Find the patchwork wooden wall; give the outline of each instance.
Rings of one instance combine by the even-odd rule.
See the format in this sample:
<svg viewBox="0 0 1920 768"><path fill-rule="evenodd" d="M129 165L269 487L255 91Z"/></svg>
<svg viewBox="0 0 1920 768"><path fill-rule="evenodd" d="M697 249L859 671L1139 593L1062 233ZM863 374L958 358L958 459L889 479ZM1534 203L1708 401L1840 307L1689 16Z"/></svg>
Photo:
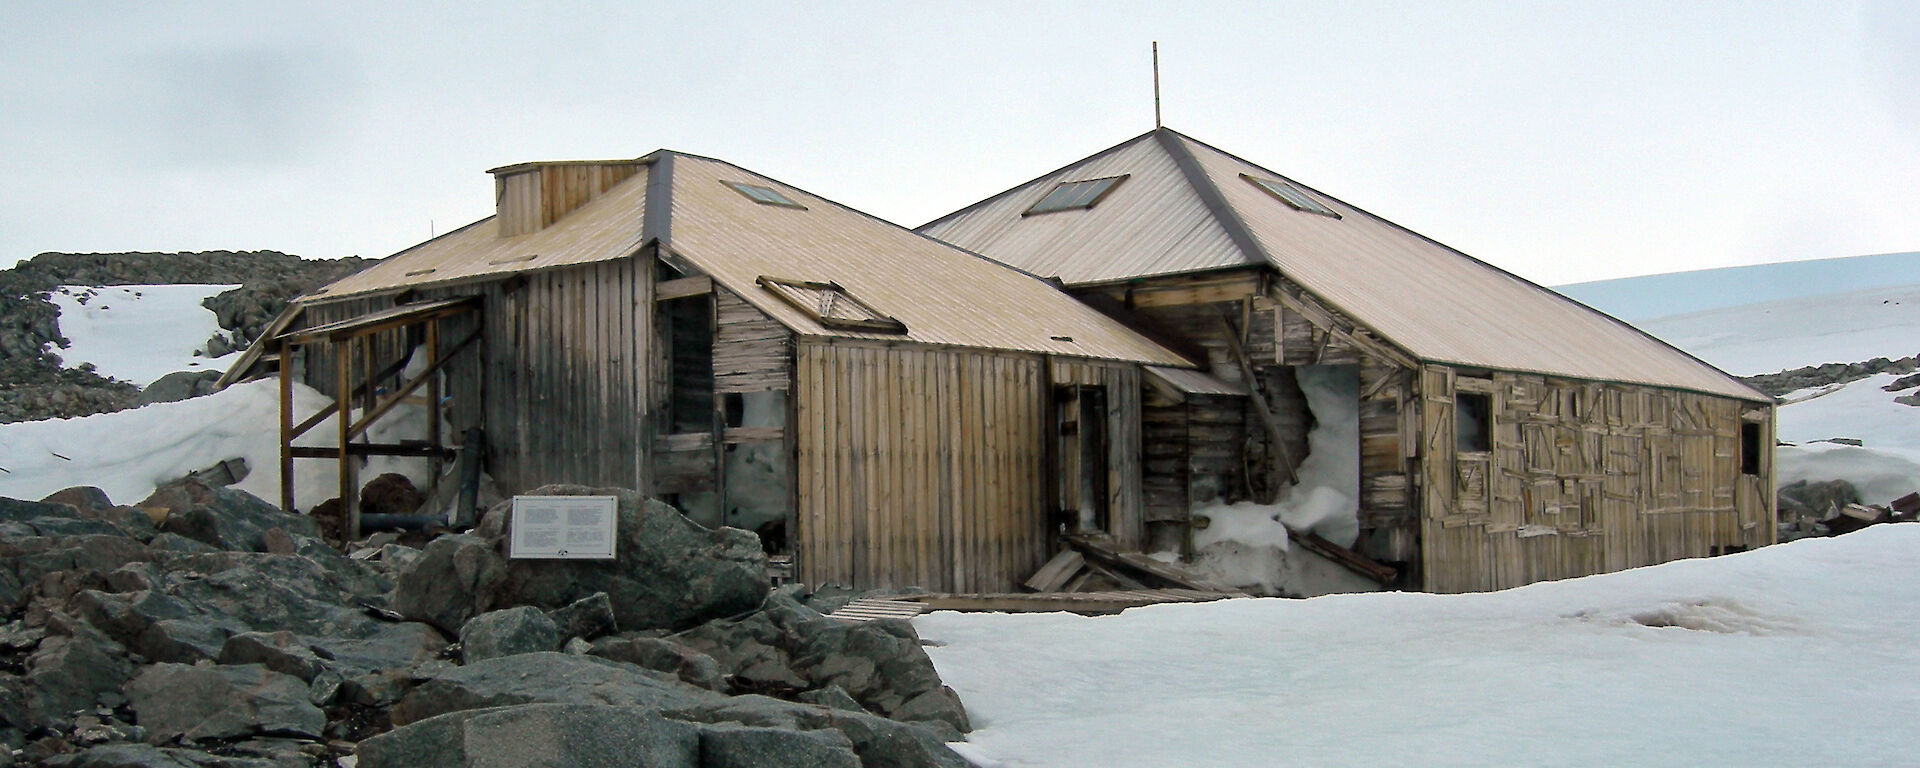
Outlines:
<svg viewBox="0 0 1920 768"><path fill-rule="evenodd" d="M1573 381L1501 372L1471 377L1446 366L1429 365L1422 369L1420 407L1423 500L1424 590L1439 592L1479 591L1592 574L1773 543L1771 408L1723 397L1627 385ZM1492 451L1461 452L1456 442L1456 393L1477 391L1491 398ZM1763 449L1758 474L1743 474L1740 455L1742 423L1761 424Z"/></svg>

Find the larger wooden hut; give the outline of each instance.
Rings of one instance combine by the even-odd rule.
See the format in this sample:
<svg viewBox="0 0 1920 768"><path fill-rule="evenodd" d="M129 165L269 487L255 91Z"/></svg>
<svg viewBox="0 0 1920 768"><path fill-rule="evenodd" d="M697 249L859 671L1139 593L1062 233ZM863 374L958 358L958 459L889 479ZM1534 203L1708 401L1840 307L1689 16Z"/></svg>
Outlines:
<svg viewBox="0 0 1920 768"><path fill-rule="evenodd" d="M978 592L1009 591L1046 561L1062 524L1087 524L1128 540L1142 530L1140 403L1142 365L1187 366L1182 358L1032 276L724 162L665 150L635 160L531 163L493 169L497 214L414 247L302 298L278 339L284 370L331 394L363 401L360 419L340 418L341 458L442 449L367 444L360 421L383 410L378 390L399 388L398 363L424 344L426 359L444 360L432 399L456 433L484 430L484 469L510 494L552 482L632 487L673 502L704 522L756 529L806 582ZM301 456L327 456L327 450L288 448L284 472Z"/></svg>
<svg viewBox="0 0 1920 768"><path fill-rule="evenodd" d="M1631 326L1260 166L1170 130L1156 129L923 226L919 231L1036 274L1055 277L1085 302L1170 345L1200 347L1212 370L1150 373L1145 428L1146 537L1160 548L1178 548L1197 523L1190 511L1204 503L1270 497L1307 449L1306 432L1315 419L1295 381L1303 367L1346 366L1357 379L1359 460L1357 553L1400 568L1400 585L1442 592L1494 589L1748 548L1773 542L1773 399Z"/></svg>

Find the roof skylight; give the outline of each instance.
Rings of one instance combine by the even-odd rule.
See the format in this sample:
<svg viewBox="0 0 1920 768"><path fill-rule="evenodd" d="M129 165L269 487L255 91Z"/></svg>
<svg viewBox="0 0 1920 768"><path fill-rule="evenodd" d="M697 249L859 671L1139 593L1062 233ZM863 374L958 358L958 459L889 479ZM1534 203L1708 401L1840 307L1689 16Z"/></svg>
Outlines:
<svg viewBox="0 0 1920 768"><path fill-rule="evenodd" d="M1127 175L1077 181L1063 182L1057 185L1022 215L1029 215L1059 211L1091 208L1099 202L1125 179Z"/></svg>
<svg viewBox="0 0 1920 768"><path fill-rule="evenodd" d="M1265 179L1242 174L1242 178L1293 208L1302 211L1327 216L1338 219L1340 215L1312 198L1304 191L1286 182L1273 179Z"/></svg>
<svg viewBox="0 0 1920 768"><path fill-rule="evenodd" d="M891 333L907 333L907 328L903 323L854 297L837 283L781 278L762 275L755 280L758 284L809 315L818 322L827 327Z"/></svg>
<svg viewBox="0 0 1920 768"><path fill-rule="evenodd" d="M757 203L805 210L805 207L772 188L732 181L722 181L728 186Z"/></svg>

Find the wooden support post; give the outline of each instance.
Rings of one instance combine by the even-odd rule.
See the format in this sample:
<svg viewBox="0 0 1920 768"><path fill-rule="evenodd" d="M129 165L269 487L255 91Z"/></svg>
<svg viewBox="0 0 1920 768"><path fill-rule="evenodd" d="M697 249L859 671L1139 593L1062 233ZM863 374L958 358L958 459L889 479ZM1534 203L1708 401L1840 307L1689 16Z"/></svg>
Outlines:
<svg viewBox="0 0 1920 768"><path fill-rule="evenodd" d="M345 529L344 535L347 540L357 540L359 536L359 513L352 461L349 452L351 418L352 370L351 339L343 339L335 343L337 368L336 376L337 400L341 407L337 409L338 438L337 459L339 502Z"/></svg>
<svg viewBox="0 0 1920 768"><path fill-rule="evenodd" d="M290 345L281 342L278 348L279 370L279 403L280 451L279 462L282 510L291 514L299 514L295 507L292 444L294 437L292 418L292 354Z"/></svg>
<svg viewBox="0 0 1920 768"><path fill-rule="evenodd" d="M1291 483L1297 485L1299 480L1298 474L1285 443L1285 436L1271 412L1260 387L1256 372L1241 343L1239 333L1231 319L1222 316L1221 321L1230 349L1244 376L1249 396L1249 401L1254 407L1256 414L1266 431Z"/></svg>
<svg viewBox="0 0 1920 768"><path fill-rule="evenodd" d="M440 449L442 441L440 411L441 391L439 371L433 370L423 374L427 379L427 439L430 446ZM429 361L438 360L438 320L426 320L425 344ZM429 499L436 493L443 467L441 459L437 457L430 459L429 486L426 492Z"/></svg>

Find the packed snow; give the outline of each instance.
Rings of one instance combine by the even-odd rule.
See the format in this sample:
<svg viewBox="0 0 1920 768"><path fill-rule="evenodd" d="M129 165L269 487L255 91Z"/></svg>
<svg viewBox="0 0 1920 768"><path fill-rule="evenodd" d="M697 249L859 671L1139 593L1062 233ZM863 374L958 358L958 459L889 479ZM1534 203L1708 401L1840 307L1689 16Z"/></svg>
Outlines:
<svg viewBox="0 0 1920 768"><path fill-rule="evenodd" d="M1311 532L1342 546L1352 546L1358 536L1359 446L1357 367L1328 365L1294 367L1295 378L1316 421L1308 436L1309 452L1296 469L1300 483L1283 487L1275 503L1264 505L1249 501L1202 505L1191 514L1208 519L1208 526L1194 532L1195 569L1213 580L1270 595L1308 596L1379 588L1315 553L1290 550L1288 531Z"/></svg>
<svg viewBox="0 0 1920 768"><path fill-rule="evenodd" d="M1910 765L1920 750L1920 733L1911 722L1920 693L1920 643L1920 525L1890 525L1707 560L1695 560L1493 593L1456 595L1385 593L1153 606L1105 616L934 613L914 620L943 679L963 697L976 730L959 750L983 766L1486 766Z"/></svg>
<svg viewBox="0 0 1920 768"><path fill-rule="evenodd" d="M1695 312L1803 297L1851 292L1870 288L1911 283L1920 272L1920 251L1796 261L1640 276L1559 286L1553 289L1602 311L1630 321L1681 313Z"/></svg>
<svg viewBox="0 0 1920 768"><path fill-rule="evenodd" d="M195 355L215 333L222 333L215 314L201 305L205 299L239 286L225 285L177 284L173 285L63 286L49 296L59 311L58 330L71 342L66 348L51 349L69 369L89 362L98 374L144 387L168 373L193 370L224 370L224 363Z"/></svg>
<svg viewBox="0 0 1920 768"><path fill-rule="evenodd" d="M117 504L135 504L147 496L159 485L232 458L244 458L251 472L234 487L276 504L280 498L277 381L269 379L238 385L204 397L76 418L0 424L0 497L35 500L67 487L98 486ZM334 460L298 459L295 466L296 505L304 510L339 494ZM424 408L401 405L368 430L376 442L392 442L425 437ZM365 480L385 472L399 472L423 489L428 478L426 460L374 456L360 473ZM297 384L294 389L294 418L301 421L332 402L324 394ZM310 431L297 445L337 446L336 432L329 423Z"/></svg>
<svg viewBox="0 0 1920 768"><path fill-rule="evenodd" d="M1897 359L1920 353L1920 284L1875 287L1846 293L1797 298L1648 319L1635 323L1638 327L1734 375L1752 375L1832 362L1851 363L1882 357Z"/></svg>

